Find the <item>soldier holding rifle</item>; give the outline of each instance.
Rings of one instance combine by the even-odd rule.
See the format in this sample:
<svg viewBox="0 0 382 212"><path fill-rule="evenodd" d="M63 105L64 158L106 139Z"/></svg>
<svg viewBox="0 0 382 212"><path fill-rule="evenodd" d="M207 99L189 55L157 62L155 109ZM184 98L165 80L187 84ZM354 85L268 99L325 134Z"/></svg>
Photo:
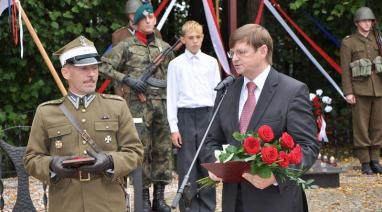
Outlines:
<svg viewBox="0 0 382 212"><path fill-rule="evenodd" d="M105 62L101 67L100 71L110 77L124 84L130 88L123 91L123 96L127 101L133 116L137 118L143 117L144 127L141 138L145 148L143 168L143 179L144 187L143 191L144 211L151 211L151 205L149 191L149 187L154 183L154 195L152 209L156 211L170 211L170 208L164 200L164 192L165 186L170 182L172 169L170 132L167 121L166 108L166 80L168 62L174 58L171 51L164 51L170 47L166 42L155 36L154 29L156 22L156 18L153 13L153 7L150 3L145 3L137 9L134 18L134 22L136 29L134 36L126 39L121 42L112 49L111 53L101 59ZM164 52L168 55L158 60L155 59ZM147 79L143 75L147 76L147 71L152 76ZM153 61L157 64L152 65Z"/></svg>
<svg viewBox="0 0 382 212"><path fill-rule="evenodd" d="M382 168L379 162L380 148L382 144L382 55L382 44L380 34L377 28L376 19L371 9L367 7L361 7L356 12L354 22L358 30L353 34L344 38L342 42L341 49L342 85L347 102L352 105L353 129L353 138L356 154L362 165L362 173L369 175L376 173L382 173Z"/></svg>

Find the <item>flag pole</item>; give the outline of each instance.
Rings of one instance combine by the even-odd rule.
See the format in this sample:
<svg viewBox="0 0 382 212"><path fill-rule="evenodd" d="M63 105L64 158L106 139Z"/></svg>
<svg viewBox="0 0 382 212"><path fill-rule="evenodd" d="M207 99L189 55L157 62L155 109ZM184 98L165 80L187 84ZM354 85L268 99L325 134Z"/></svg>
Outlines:
<svg viewBox="0 0 382 212"><path fill-rule="evenodd" d="M19 11L28 29L43 58L55 81L59 89L63 96L67 96L67 92L51 61L48 56L42 44L28 18L23 9L20 3L17 3Z"/></svg>

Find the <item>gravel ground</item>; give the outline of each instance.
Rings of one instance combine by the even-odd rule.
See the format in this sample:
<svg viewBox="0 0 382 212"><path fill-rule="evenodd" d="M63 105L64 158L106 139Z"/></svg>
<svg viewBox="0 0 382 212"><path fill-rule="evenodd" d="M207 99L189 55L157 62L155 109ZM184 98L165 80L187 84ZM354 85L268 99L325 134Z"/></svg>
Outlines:
<svg viewBox="0 0 382 212"><path fill-rule="evenodd" d="M306 192L309 204L310 211L314 212L329 211L341 211L352 212L365 211L382 212L382 175L376 175L368 176L360 174L360 169L359 164L353 157L340 162L339 165L345 172L340 175L340 188L323 188L307 189ZM15 202L17 193L17 178L9 178L7 179L3 179L4 187L4 193L3 195L5 203L4 211L11 211ZM42 184L31 176L30 181L30 191L33 202L38 211L44 211L42 200L43 193ZM165 195L168 204L170 204L177 190L177 176L175 174L174 179L171 185L167 186ZM217 187L218 191L218 195L217 199L218 203L218 207L216 211L221 211L220 205L221 199L221 185ZM128 193L132 193L131 187Z"/></svg>

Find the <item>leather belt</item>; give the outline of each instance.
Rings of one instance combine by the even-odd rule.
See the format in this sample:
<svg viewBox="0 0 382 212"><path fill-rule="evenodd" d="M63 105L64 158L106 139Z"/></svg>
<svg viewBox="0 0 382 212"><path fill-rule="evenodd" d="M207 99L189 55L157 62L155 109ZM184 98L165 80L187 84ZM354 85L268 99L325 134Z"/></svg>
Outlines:
<svg viewBox="0 0 382 212"><path fill-rule="evenodd" d="M86 182L91 180L96 179L101 177L101 175L91 173L87 172L79 171L77 173L69 177L70 178L77 179L81 182Z"/></svg>

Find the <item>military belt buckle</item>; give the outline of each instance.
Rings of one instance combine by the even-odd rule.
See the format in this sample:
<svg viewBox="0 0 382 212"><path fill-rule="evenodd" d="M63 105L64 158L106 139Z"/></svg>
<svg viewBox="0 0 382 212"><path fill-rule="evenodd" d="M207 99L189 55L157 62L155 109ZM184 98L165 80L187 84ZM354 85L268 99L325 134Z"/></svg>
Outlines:
<svg viewBox="0 0 382 212"><path fill-rule="evenodd" d="M89 172L85 172L79 171L79 178L80 182L86 182L91 180L90 174Z"/></svg>

